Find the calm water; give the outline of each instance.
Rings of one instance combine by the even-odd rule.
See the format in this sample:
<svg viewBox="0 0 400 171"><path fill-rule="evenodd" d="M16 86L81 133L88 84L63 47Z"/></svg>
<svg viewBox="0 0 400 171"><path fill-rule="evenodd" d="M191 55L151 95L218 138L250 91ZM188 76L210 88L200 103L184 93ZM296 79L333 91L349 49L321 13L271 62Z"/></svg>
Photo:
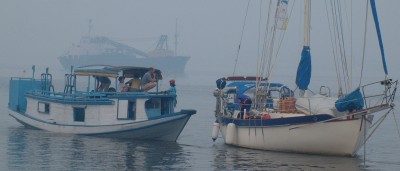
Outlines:
<svg viewBox="0 0 400 171"><path fill-rule="evenodd" d="M176 142L138 141L133 141L64 134L58 134L37 130L26 129L7 114L8 92L8 77L1 77L0 82L0 110L2 117L0 121L0 170L116 170L360 170L364 169L371 170L400 170L400 141L393 115L389 115L387 119L377 131L367 144L365 167L363 159L363 148L355 158L343 157L333 157L271 152L232 147L224 144L221 138L212 143L211 134L213 119L214 99L212 95L213 85L207 86L183 85L178 84L178 108L190 108L197 109L197 114L192 117ZM399 122L400 116L396 115ZM398 106L396 112L399 112Z"/></svg>

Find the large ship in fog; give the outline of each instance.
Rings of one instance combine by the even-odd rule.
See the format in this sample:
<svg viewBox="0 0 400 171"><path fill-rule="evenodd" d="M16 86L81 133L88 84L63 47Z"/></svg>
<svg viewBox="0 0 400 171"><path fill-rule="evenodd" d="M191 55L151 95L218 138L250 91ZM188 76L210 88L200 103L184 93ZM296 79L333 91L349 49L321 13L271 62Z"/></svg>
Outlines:
<svg viewBox="0 0 400 171"><path fill-rule="evenodd" d="M112 65L117 66L126 65L146 67L153 67L158 68L166 73L177 74L183 74L186 64L190 58L189 56L180 56L176 54L176 47L174 51L169 49L168 44L168 39L167 35L161 35L159 40L155 49L149 52L144 52L140 50L122 43L118 42L106 37L100 37L86 36L82 37L79 44L72 45L66 53L58 58L60 62L65 69L69 70L71 66L75 67L100 64L105 65Z"/></svg>

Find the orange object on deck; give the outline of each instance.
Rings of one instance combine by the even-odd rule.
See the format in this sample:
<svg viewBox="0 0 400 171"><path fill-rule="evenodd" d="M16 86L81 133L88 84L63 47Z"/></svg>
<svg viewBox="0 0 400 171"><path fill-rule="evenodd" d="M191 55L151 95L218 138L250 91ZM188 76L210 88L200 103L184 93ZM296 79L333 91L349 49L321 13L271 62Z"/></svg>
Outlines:
<svg viewBox="0 0 400 171"><path fill-rule="evenodd" d="M296 99L294 97L290 97L288 98L280 99L279 102L279 110L280 112L289 113L295 113L296 111L296 105L295 107Z"/></svg>
<svg viewBox="0 0 400 171"><path fill-rule="evenodd" d="M271 119L271 115L269 114L264 114L262 118L264 120Z"/></svg>

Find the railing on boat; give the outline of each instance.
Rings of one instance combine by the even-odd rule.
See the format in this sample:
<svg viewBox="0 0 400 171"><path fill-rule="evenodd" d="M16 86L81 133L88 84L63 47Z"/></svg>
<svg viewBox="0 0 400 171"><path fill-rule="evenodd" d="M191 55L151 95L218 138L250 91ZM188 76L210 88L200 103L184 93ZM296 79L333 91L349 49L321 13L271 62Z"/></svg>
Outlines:
<svg viewBox="0 0 400 171"><path fill-rule="evenodd" d="M154 96L154 95L159 96L163 96L168 97L175 96L177 95L167 93L153 92L149 93L139 92L87 92L77 91L73 93L63 93L48 91L37 90L34 90L26 92L26 95L35 98L44 98L58 101L73 102L99 102L110 103L113 101L110 99L120 99L136 97L135 98Z"/></svg>
<svg viewBox="0 0 400 171"><path fill-rule="evenodd" d="M396 89L397 91L398 80L394 81L389 79L387 80L379 81L364 85L360 87L362 92L365 105L363 109L350 112L352 113L359 112L357 111L371 110L371 113L391 107L395 97ZM282 98L275 101L271 98L271 99L267 98L261 103L254 105L257 106L265 106L266 111L270 105L268 113L277 113L275 112L284 113L296 113L296 100L292 97L288 97L286 98ZM227 108L221 109L226 111L218 111L222 114L233 114L233 110L238 110L243 111L243 108L248 104L241 104L236 101L236 96L228 96L228 94L236 94L236 88L232 88L225 91L231 93L221 95L225 96L221 99L223 104ZM229 78L232 80L248 80L244 77L236 78ZM384 90L382 93L382 84L384 86ZM221 102L221 100L217 105L217 109ZM369 89L375 90L370 92ZM378 85L380 87L374 87Z"/></svg>
<svg viewBox="0 0 400 171"><path fill-rule="evenodd" d="M372 108L376 106L383 105L392 105L393 102L395 97L395 94L397 90L398 80L394 81L390 80L392 79L386 79L388 80L379 81L364 85L360 87L361 91L362 91L365 105L365 108ZM368 92L376 92L376 89L380 90L382 90L374 87L382 85L385 87L383 92L376 93L372 94Z"/></svg>

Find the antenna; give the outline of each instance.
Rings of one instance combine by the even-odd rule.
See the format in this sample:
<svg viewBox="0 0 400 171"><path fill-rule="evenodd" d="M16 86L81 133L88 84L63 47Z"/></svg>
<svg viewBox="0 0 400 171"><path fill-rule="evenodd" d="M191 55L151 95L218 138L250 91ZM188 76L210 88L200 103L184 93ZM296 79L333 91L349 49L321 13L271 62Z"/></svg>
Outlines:
<svg viewBox="0 0 400 171"><path fill-rule="evenodd" d="M175 57L177 55L177 51L178 41L178 35L177 31L178 33L177 29L178 25L178 21L176 18L175 32L175 36L174 34L175 40L175 51L174 49Z"/></svg>
<svg viewBox="0 0 400 171"><path fill-rule="evenodd" d="M92 26L93 28L92 20L93 19L88 19L88 37L90 37Z"/></svg>

